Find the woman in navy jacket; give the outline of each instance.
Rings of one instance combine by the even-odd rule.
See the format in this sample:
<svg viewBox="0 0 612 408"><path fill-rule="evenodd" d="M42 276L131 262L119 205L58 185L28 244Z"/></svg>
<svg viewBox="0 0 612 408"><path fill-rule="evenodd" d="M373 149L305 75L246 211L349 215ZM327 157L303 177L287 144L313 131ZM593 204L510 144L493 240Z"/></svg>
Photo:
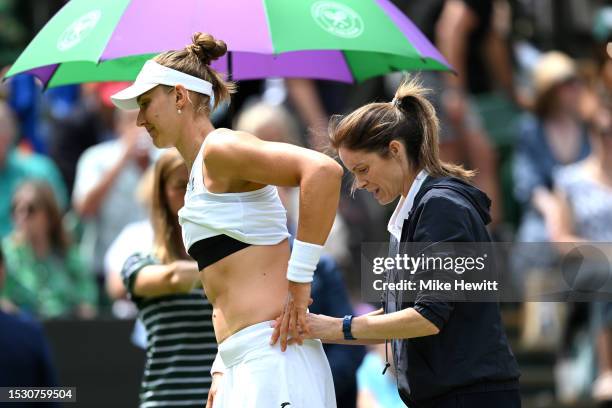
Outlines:
<svg viewBox="0 0 612 408"><path fill-rule="evenodd" d="M499 306L496 302L457 302L434 291L419 291L410 302L402 298L402 292L388 291L384 295L383 308L369 315L341 319L309 314L309 336L331 342L362 344L381 343L391 338L400 396L411 408L428 407L520 407L518 366L508 344L501 321ZM330 139L344 165L355 177L355 188L362 188L372 193L380 204L387 204L400 197L398 205L389 222L390 242L390 256L405 253L407 243L491 242L485 225L490 221L489 212L490 201L485 194L469 184L472 173L460 167L442 162L438 154L438 121L434 109L425 97L425 90L414 80L401 85L391 103L373 103L362 107L332 124ZM387 271L387 280L396 281L402 276L395 271Z"/></svg>

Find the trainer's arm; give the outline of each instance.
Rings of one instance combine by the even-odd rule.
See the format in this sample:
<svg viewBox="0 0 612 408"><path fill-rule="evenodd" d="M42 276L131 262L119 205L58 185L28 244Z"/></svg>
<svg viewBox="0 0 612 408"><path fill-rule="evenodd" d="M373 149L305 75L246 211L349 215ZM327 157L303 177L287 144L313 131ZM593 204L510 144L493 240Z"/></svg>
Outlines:
<svg viewBox="0 0 612 408"><path fill-rule="evenodd" d="M361 339L353 340L323 340L319 339L325 344L350 345L365 346L375 345L382 344L386 341L382 339L375 339L365 340Z"/></svg>
<svg viewBox="0 0 612 408"><path fill-rule="evenodd" d="M439 328L413 308L408 308L394 313L374 315L366 315L353 318L351 329L352 335L358 340L350 341L344 340L342 327L343 319L311 314L307 316L310 329L310 333L306 338L318 338L325 342L341 342L341 344L371 344L375 344L388 339L404 339L434 335L439 333Z"/></svg>
<svg viewBox="0 0 612 408"><path fill-rule="evenodd" d="M365 346L372 345L381 344L385 342L385 339L361 339L351 340L337 339L333 340L329 339L324 339L311 335L312 338L319 338L323 343L330 344L355 345L361 345ZM385 313L382 308L361 316L359 318L363 318L367 316L377 316ZM278 318L276 321L272 323L272 327L276 327L280 323ZM327 318L327 316L312 314L308 316L317 316ZM291 338L290 343L291 344L296 343ZM356 319L354 317L353 321Z"/></svg>

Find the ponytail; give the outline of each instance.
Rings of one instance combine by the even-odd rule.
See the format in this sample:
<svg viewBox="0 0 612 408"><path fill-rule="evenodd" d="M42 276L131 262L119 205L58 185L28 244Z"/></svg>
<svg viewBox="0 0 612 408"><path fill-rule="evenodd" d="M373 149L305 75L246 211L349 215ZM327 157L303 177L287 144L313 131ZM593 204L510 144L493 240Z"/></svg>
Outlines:
<svg viewBox="0 0 612 408"><path fill-rule="evenodd" d="M465 169L461 166L442 161L439 156L439 133L440 129L439 120L432 104L425 96L431 91L423 87L416 77L411 79L403 81L397 90L391 104L402 113L407 121L413 121L420 135L416 140L404 139L407 151L416 166L424 168L431 176L454 177L467 181L472 178L476 172Z"/></svg>
<svg viewBox="0 0 612 408"><path fill-rule="evenodd" d="M434 108L426 97L428 90L422 87L418 80L412 79L403 82L398 89L392 103L371 103L360 108L345 116L334 116L330 122L329 131L330 147L337 151L341 147L356 151L376 152L383 157L389 157L389 143L394 140L401 141L405 148L410 164L414 169L423 168L431 175L435 177L454 177L467 181L473 177L475 173L460 166L444 162L439 158L439 122Z"/></svg>

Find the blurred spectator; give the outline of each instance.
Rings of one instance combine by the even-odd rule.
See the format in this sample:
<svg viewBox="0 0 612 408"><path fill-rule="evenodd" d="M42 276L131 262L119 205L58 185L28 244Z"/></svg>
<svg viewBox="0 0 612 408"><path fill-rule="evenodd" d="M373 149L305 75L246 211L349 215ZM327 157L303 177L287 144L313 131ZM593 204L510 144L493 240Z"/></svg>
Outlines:
<svg viewBox="0 0 612 408"><path fill-rule="evenodd" d="M605 6L597 14L594 22L593 31L593 36L595 40L594 58L583 63L586 67L591 69L585 73L589 74L585 100L592 103L583 103L582 115L588 120L591 120L597 108L603 103L609 106L612 102L612 6Z"/></svg>
<svg viewBox="0 0 612 408"><path fill-rule="evenodd" d="M520 4L522 15L516 25L521 34L542 49L557 49L575 56L585 57L590 53L589 44L591 37L591 31L593 27L593 17L597 8L603 4L610 3L605 0L573 0L553 1L531 0L513 1Z"/></svg>
<svg viewBox="0 0 612 408"><path fill-rule="evenodd" d="M322 314L337 317L354 314L347 292L342 271L334 258L346 259L346 229L341 218L338 214L325 247L327 255L323 255L315 270L311 294L314 302L309 308L311 313ZM284 108L263 103L257 103L245 109L238 118L236 129L248 132L266 141L298 144L297 128L295 122L289 113ZM355 408L357 393L356 372L365 354L365 348L361 347L332 344L324 344L324 349L331 367L338 408ZM279 187L279 193L287 212L287 221L289 225L289 231L293 234L297 229L299 189Z"/></svg>
<svg viewBox="0 0 612 408"><path fill-rule="evenodd" d="M386 344L379 344L377 345L368 347L369 350L357 372L358 388L358 395L357 408L402 408L406 406L401 399L397 390L397 382L394 369L391 366L383 376L382 373L385 368L385 353L391 353L385 350Z"/></svg>
<svg viewBox="0 0 612 408"><path fill-rule="evenodd" d="M600 109L594 118L590 133L591 139L592 152L585 160L559 168L554 175L556 198L559 211L548 211L546 214L551 237L556 242L579 242L583 241L598 242L612 242L612 119L611 112L606 109Z"/></svg>
<svg viewBox="0 0 612 408"><path fill-rule="evenodd" d="M290 103L295 109L302 123L306 129L306 137L304 141L306 145L310 148L321 151L327 146L326 130L329 116L325 106L324 97L319 90L318 83L314 80L302 78L288 78L285 82ZM333 113L339 113L338 111Z"/></svg>
<svg viewBox="0 0 612 408"><path fill-rule="evenodd" d="M40 120L41 122L40 104L41 87L33 75L23 74L12 77L9 81L9 97L8 101L18 118L19 130L22 139L20 142L27 143L28 147L37 153L43 154L47 154L47 139L42 135Z"/></svg>
<svg viewBox="0 0 612 408"><path fill-rule="evenodd" d="M85 318L94 317L96 305L96 288L91 275L81 258L77 247L73 245L63 227L60 210L49 186L42 181L28 181L21 185L14 194L12 201L12 212L15 225L15 230L1 242L6 257L7 273L7 283L4 294L13 304L25 311L46 318L58 317L73 314Z"/></svg>
<svg viewBox="0 0 612 408"><path fill-rule="evenodd" d="M109 247L104 257L105 279L106 292L112 302L112 314L116 317L122 319L132 319L137 315L138 310L134 303L128 299L128 293L121 277L121 271L128 258L136 253L149 253L153 252L154 236L153 227L150 220L151 203L153 182L153 166L150 166L141 179L137 193L138 200L149 212L149 218L133 222L126 225ZM141 348L146 349L146 332L141 322L137 320L132 337L133 343Z"/></svg>
<svg viewBox="0 0 612 408"><path fill-rule="evenodd" d="M104 257L104 263L106 283L106 290L109 297L117 301L126 298L127 292L124 284L121 278L121 271L127 259L132 255L136 253L150 253L153 251L154 235L153 227L151 223L151 214L154 179L154 164L147 169L139 183L136 195L138 201L148 212L148 217L142 220L132 222L126 225L110 245ZM121 310L115 310L115 306L121 308L125 306L123 302L113 303L113 311L120 318L122 314Z"/></svg>
<svg viewBox="0 0 612 408"><path fill-rule="evenodd" d="M506 1L483 0L446 0L440 17L436 26L437 43L441 51L458 74L445 76L446 81L451 90L477 95L493 92L499 89L505 92L508 97L517 100L513 82L510 52L503 36L507 35L510 11ZM461 120L465 113L466 106L459 100L449 98L447 107L451 120Z"/></svg>
<svg viewBox="0 0 612 408"><path fill-rule="evenodd" d="M16 12L19 1L15 0L4 0L0 2L0 67L14 62L25 45L28 38L28 33L22 21L19 20Z"/></svg>
<svg viewBox="0 0 612 408"><path fill-rule="evenodd" d="M5 198L0 201L0 239L11 231L12 225L10 210L10 200L17 186L26 179L45 179L52 187L61 209L65 208L66 202L66 190L56 166L49 158L35 153L21 153L14 146L17 136L17 129L16 120L13 113L7 104L0 100L0 197Z"/></svg>
<svg viewBox="0 0 612 408"><path fill-rule="evenodd" d="M264 80L241 80L239 84L239 92L232 94L231 99L231 103L220 103L211 113L211 121L216 128L231 128L235 119L235 114L241 111L244 105L248 105L253 98L259 98L264 91L266 86Z"/></svg>
<svg viewBox="0 0 612 408"><path fill-rule="evenodd" d="M256 102L245 106L236 119L235 129L248 132L264 140L272 142L290 143L296 145L301 145L298 129L296 121L288 110L281 106L276 106L263 102Z"/></svg>
<svg viewBox="0 0 612 408"><path fill-rule="evenodd" d="M145 219L127 224L121 231L116 238L111 244L104 258L105 267L106 289L107 293L111 299L119 299L124 298L127 293L123 284L120 278L120 272L126 260L133 254L139 252L146 253L151 252L153 243L154 234L151 223L149 219Z"/></svg>
<svg viewBox="0 0 612 408"><path fill-rule="evenodd" d="M139 220L126 225L111 244L104 258L105 270L105 284L107 293L110 298L115 300L124 298L127 294L126 289L121 280L120 275L121 270L126 260L135 253L148 253L152 250L154 234L150 219Z"/></svg>
<svg viewBox="0 0 612 408"><path fill-rule="evenodd" d="M547 212L547 223L553 240L559 242L612 242L612 115L609 109L600 108L594 117L591 132L591 140L592 152L586 160L562 168L555 174L556 196L556 205ZM596 400L612 402L612 303L591 302L591 331L595 339L599 366L599 375L593 386L593 395ZM605 270L609 269L609 265L604 265ZM563 250L562 244L558 244Z"/></svg>
<svg viewBox="0 0 612 408"><path fill-rule="evenodd" d="M147 254L139 253L128 258L121 273L127 291L139 310L139 316L147 331L147 357L141 389L141 407L158 406L169 406L200 407L204 406L211 383L210 368L217 351L217 345L211 319L212 307L206 298L201 287L198 266L186 252L182 242L180 226L178 222L178 211L184 204L184 197L188 181L188 172L183 160L174 148L165 152L156 163L153 177L151 221L154 231L153 251Z"/></svg>
<svg viewBox="0 0 612 408"><path fill-rule="evenodd" d="M74 185L77 162L82 153L88 148L96 144L114 137L112 119L113 109L105 105L99 92L86 90L92 88L84 85L63 86L47 90L44 94L44 102L45 114L48 118L48 145L49 155L57 164L71 196ZM96 84L96 89L114 86L105 84Z"/></svg>
<svg viewBox="0 0 612 408"><path fill-rule="evenodd" d="M446 161L462 164L477 171L474 184L487 193L492 200L491 215L492 219L491 228L495 229L502 220L502 205L498 174L498 160L494 142L499 143L498 134L491 134L488 123L495 122L494 131L504 127L498 113L501 107L505 107L505 99L499 91L513 90L512 67L510 63L508 49L497 26L493 25L494 4L492 0L473 1L467 0L432 0L425 2L414 2L395 0L396 4L412 19L432 42L437 45L457 73L445 74L424 71L420 76L425 87L433 91L427 98L433 103L440 121L440 155ZM387 91L392 94L401 80L401 74L387 75ZM486 99L487 113L482 113L480 98ZM504 82L496 77L494 82L488 78L494 75L504 77ZM491 49L501 55L490 56ZM487 46L488 42L495 43L494 47ZM495 114L495 120L487 120Z"/></svg>
<svg viewBox="0 0 612 408"><path fill-rule="evenodd" d="M137 112L127 112L116 110L115 115L115 126L117 138L96 145L86 150L78 161L76 177L73 193L73 204L77 214L83 219L85 231L81 245L83 250L87 254L102 290L104 278L104 256L109 246L126 224L146 218L146 211L137 201L135 195L139 180L148 166L155 151L146 132L136 126Z"/></svg>
<svg viewBox="0 0 612 408"><path fill-rule="evenodd" d="M554 169L561 165L573 163L585 158L591 152L586 129L579 115L580 106L577 102L581 94L581 90L574 61L564 54L557 52L550 52L543 55L533 68L532 82L535 89L534 114L524 114L519 123L519 135L515 149L513 168L514 191L517 202L521 205L523 214L516 236L517 242L541 243L533 246L520 245L520 254L511 258L514 281L518 288L523 288L528 293L545 282L550 271L555 265L558 256L555 246L545 244L552 241L545 224L544 216L555 208L555 201L552 193ZM559 311L563 311L563 305L558 306L552 303L537 303L531 302L524 305L524 317L522 339L524 346L531 348L543 348L553 349L559 345L563 329L561 319L557 318Z"/></svg>
<svg viewBox="0 0 612 408"><path fill-rule="evenodd" d="M575 63L567 56L558 52L551 52L544 55L534 68L533 79L536 94L535 103L535 115L526 115L521 120L514 161L515 197L523 207L524 213L519 229L517 239L522 242L547 242L550 238L545 227L543 216L549 207L552 197L551 190L553 186L553 171L557 166L573 163L586 157L590 151L589 143L585 127L579 115L579 100L581 88L578 81Z"/></svg>
<svg viewBox="0 0 612 408"><path fill-rule="evenodd" d="M446 0L441 15L436 25L436 43L455 70L457 75L444 74L446 87L441 96L444 116L457 140L455 149L459 149L458 153L452 151L452 144L446 145L446 150L451 150L448 158L454 161L452 155L459 154L469 167L479 170L473 182L492 199L491 213L493 229L502 219L502 199L498 174L499 163L494 143L501 146L514 138L508 131L508 125L514 118L516 108L511 103L521 104L515 92L510 54L506 39L510 17L509 8L506 1L480 0Z"/></svg>
<svg viewBox="0 0 612 408"><path fill-rule="evenodd" d="M22 315L13 315L8 313L0 308L0 350L0 387L52 387L58 385L51 358L51 354L41 326L36 322ZM3 253L0 246L0 293L3 287L5 273ZM11 402L9 407L29 407L30 403ZM56 407L60 404L40 402L36 406L45 407Z"/></svg>

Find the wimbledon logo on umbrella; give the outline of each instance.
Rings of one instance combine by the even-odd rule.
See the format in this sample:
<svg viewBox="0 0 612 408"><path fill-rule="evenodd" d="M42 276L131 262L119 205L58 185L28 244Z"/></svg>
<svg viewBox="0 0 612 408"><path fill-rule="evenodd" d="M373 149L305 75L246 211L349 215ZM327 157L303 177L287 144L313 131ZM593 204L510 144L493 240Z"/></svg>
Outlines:
<svg viewBox="0 0 612 408"><path fill-rule="evenodd" d="M351 8L343 4L331 1L318 1L311 6L311 14L317 24L327 32L336 36L344 38L355 38L361 35L364 30L364 23L360 15Z"/></svg>
<svg viewBox="0 0 612 408"><path fill-rule="evenodd" d="M62 51L66 51L72 48L78 44L93 31L100 20L102 14L100 10L93 10L81 16L68 26L60 36L57 43L58 50Z"/></svg>

